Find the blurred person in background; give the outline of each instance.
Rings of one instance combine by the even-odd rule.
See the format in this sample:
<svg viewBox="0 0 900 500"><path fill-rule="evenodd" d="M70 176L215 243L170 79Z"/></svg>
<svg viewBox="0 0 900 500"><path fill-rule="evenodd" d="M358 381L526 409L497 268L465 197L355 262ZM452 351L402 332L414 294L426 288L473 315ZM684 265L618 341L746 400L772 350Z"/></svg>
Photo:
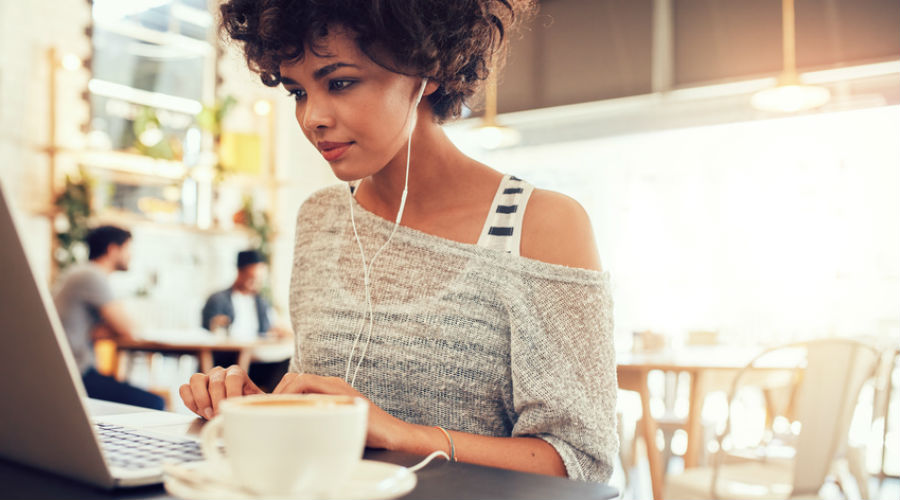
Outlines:
<svg viewBox="0 0 900 500"><path fill-rule="evenodd" d="M268 337L277 338L291 337L292 333L275 325L274 312L269 302L261 293L267 274L267 265L263 255L255 250L248 250L237 253L237 277L231 286L213 294L208 298L202 312L202 326L215 333L224 329L230 340L248 342ZM250 376L257 384L266 387L273 387L287 371L288 360L273 362L254 361L250 366ZM236 362L236 355L232 353L217 353L213 360L216 365L226 365Z"/></svg>
<svg viewBox="0 0 900 500"><path fill-rule="evenodd" d="M122 301L115 299L109 281L110 274L116 271L128 271L131 255L131 232L115 226L100 226L90 231L86 240L89 250L89 263L74 266L62 276L54 291L54 302L80 372L89 397L162 410L165 401L159 396L101 374L97 371L93 343L98 339L129 340L136 338L136 326L126 310Z"/></svg>

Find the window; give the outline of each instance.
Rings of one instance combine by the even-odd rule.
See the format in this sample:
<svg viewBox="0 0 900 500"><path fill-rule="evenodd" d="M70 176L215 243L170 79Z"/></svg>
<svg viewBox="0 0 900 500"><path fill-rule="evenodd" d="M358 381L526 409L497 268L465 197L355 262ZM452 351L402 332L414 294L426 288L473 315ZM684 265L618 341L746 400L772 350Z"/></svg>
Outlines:
<svg viewBox="0 0 900 500"><path fill-rule="evenodd" d="M93 40L94 52L90 85L93 139L105 138L103 147L125 151L135 144L134 120L149 108L153 110L163 132L183 143L194 116L203 108L201 103L212 100L215 81L215 56L213 16L206 10L205 0L94 0L93 5Z"/></svg>

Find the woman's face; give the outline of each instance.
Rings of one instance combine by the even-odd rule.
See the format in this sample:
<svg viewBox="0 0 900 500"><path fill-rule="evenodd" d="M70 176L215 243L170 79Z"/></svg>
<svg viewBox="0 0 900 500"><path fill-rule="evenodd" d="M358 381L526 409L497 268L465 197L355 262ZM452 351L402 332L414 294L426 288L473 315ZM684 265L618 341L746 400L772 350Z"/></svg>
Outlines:
<svg viewBox="0 0 900 500"><path fill-rule="evenodd" d="M389 71L376 64L361 51L352 37L345 30L331 30L318 50L324 57L318 56L307 48L301 60L283 63L280 68L283 86L296 101L296 118L304 134L329 163L336 176L343 181L361 179L376 173L399 154L405 155L404 147L408 137L411 112L421 80Z"/></svg>

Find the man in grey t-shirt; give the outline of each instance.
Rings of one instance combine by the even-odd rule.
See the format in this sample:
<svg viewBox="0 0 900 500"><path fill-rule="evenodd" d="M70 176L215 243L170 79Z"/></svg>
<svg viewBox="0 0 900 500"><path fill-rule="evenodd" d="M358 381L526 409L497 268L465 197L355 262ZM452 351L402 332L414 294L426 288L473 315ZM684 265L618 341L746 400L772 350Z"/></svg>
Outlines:
<svg viewBox="0 0 900 500"><path fill-rule="evenodd" d="M122 303L114 299L108 276L115 271L127 271L130 260L130 247L131 235L128 231L112 226L101 226L91 231L87 238L90 263L75 266L63 276L54 291L54 302L71 347L89 397L158 409L163 409L164 401L156 395L100 374L95 370L94 343L95 338L129 339L134 338L134 326Z"/></svg>

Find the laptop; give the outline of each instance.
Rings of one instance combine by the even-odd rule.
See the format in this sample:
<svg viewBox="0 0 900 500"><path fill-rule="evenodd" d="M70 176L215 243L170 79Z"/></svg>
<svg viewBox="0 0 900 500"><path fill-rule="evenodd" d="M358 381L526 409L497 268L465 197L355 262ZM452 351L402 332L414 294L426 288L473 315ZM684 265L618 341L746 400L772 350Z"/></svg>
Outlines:
<svg viewBox="0 0 900 500"><path fill-rule="evenodd" d="M47 287L36 279L23 247L13 216L10 202L0 183L0 402L0 458L45 470L104 488L138 486L162 482L163 463L192 461L202 459L197 440L193 437L162 431L166 426L196 420L188 416L112 404L88 399L78 370Z"/></svg>

